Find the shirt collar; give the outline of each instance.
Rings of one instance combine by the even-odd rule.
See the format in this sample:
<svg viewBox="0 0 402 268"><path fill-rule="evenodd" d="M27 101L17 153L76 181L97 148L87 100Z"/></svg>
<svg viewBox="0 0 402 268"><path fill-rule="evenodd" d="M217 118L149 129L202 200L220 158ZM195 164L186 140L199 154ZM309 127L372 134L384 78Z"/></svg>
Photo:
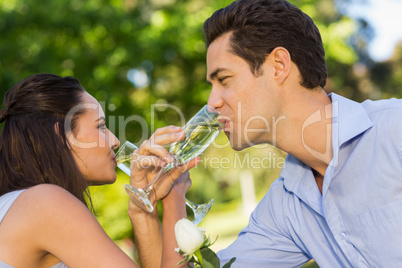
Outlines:
<svg viewBox="0 0 402 268"><path fill-rule="evenodd" d="M332 101L332 112L333 122L332 122L335 127L333 127L333 140L337 139L336 140L336 145L333 141L334 150L339 148L346 142L362 133L373 126L373 124L366 111L361 104L341 96L334 93L328 95Z"/></svg>
<svg viewBox="0 0 402 268"><path fill-rule="evenodd" d="M332 132L333 158L327 171L325 177L329 176L332 177L332 170L338 163L338 155L340 147L346 142L359 135L368 129L372 127L373 124L367 113L361 104L331 92L329 95L332 101ZM288 154L284 166L281 171L280 175L284 180L284 184L287 190L295 193L300 198L311 206L318 212L322 214L321 200L321 196L312 173L311 168L292 155ZM331 180L331 178L324 178L327 182Z"/></svg>

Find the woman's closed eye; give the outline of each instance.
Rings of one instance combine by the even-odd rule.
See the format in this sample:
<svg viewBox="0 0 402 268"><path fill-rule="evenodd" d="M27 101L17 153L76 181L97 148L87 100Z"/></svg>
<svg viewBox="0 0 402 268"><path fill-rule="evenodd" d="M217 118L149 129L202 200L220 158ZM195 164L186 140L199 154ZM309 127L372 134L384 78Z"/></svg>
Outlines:
<svg viewBox="0 0 402 268"><path fill-rule="evenodd" d="M98 126L98 128L104 132L106 131L107 127L105 122L101 122Z"/></svg>

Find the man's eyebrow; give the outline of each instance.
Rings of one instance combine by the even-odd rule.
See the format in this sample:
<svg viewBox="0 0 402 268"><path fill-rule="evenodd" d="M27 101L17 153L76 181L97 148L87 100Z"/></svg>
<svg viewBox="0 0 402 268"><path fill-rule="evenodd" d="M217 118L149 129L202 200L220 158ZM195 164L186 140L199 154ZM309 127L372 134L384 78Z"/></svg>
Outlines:
<svg viewBox="0 0 402 268"><path fill-rule="evenodd" d="M218 76L219 72L226 70L225 68L218 68L212 72L209 76L209 79L207 79L207 83L211 84L211 82L209 82L213 80Z"/></svg>

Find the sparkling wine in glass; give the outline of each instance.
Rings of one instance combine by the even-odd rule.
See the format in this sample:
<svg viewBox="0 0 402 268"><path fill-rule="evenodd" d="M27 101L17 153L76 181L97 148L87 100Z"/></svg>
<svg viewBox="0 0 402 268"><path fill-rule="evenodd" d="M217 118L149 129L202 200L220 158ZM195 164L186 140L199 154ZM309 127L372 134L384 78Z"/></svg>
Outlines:
<svg viewBox="0 0 402 268"><path fill-rule="evenodd" d="M169 164L164 168L143 188L136 188L126 183L125 188L131 199L139 206L145 210L151 212L154 210L149 194L155 184L165 173L174 167L185 163L201 154L213 141L222 129L222 125L218 120L219 113L212 107L206 105L182 128L185 135L184 139L178 142L172 143L170 147L169 153L174 157L175 161ZM118 167L123 170L126 174L130 175L130 168L132 153L136 148L133 144L126 145L127 141L120 149L117 154ZM205 217L213 203L213 198L206 204L196 204L186 199L186 204L193 210L194 216L194 224L198 224ZM131 148L131 154L127 153L125 148Z"/></svg>

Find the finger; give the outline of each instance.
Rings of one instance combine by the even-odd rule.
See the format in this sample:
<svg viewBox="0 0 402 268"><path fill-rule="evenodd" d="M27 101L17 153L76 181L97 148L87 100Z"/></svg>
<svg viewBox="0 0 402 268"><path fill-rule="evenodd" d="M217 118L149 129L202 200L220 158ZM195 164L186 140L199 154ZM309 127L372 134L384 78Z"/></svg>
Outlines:
<svg viewBox="0 0 402 268"><path fill-rule="evenodd" d="M184 173L180 176L181 178L182 176L185 181L185 192L187 192L190 188L192 184L192 181L190 177L190 173L188 171ZM180 180L176 180L175 183L178 183L179 181Z"/></svg>
<svg viewBox="0 0 402 268"><path fill-rule="evenodd" d="M181 187L183 188L181 189L184 189L184 192L187 192L191 186L192 184L191 178L190 177L190 173L188 172L184 172L186 173L181 174L177 180L176 179L172 187L180 187L179 185L185 185Z"/></svg>
<svg viewBox="0 0 402 268"><path fill-rule="evenodd" d="M152 135L150 139L151 143L161 145L166 145L171 143L180 141L184 139L185 137L185 133L182 131L178 131L180 132L168 133L161 135L157 135L153 136Z"/></svg>
<svg viewBox="0 0 402 268"><path fill-rule="evenodd" d="M189 189L191 186L191 180L188 172L175 176L178 174L174 172L168 172L159 182L158 180L157 186L153 189L156 189L155 193L155 197L158 199L162 199L174 189L185 194Z"/></svg>
<svg viewBox="0 0 402 268"><path fill-rule="evenodd" d="M186 180L190 179L190 174L187 170L186 172L182 173L180 177L180 179Z"/></svg>
<svg viewBox="0 0 402 268"><path fill-rule="evenodd" d="M192 181L190 177L189 176L185 183L185 188L184 189L186 193L187 193L190 188L192 185Z"/></svg>
<svg viewBox="0 0 402 268"><path fill-rule="evenodd" d="M169 126L168 126L156 129L153 135L158 136L158 135L162 135L172 133L179 132L183 129L180 127L171 125Z"/></svg>
<svg viewBox="0 0 402 268"><path fill-rule="evenodd" d="M162 167L166 166L166 162L159 158L160 157L152 156L138 156L132 159L131 166L133 167L137 170L138 169L146 169L152 167Z"/></svg>
<svg viewBox="0 0 402 268"><path fill-rule="evenodd" d="M154 136L147 140L140 146L139 151L140 154L146 154L150 155L153 154L158 156L162 158L169 163L173 162L175 160L163 145L171 144L171 143L180 141L180 140L184 139L185 135L184 132L180 131L180 132L165 134L157 136Z"/></svg>
<svg viewBox="0 0 402 268"><path fill-rule="evenodd" d="M201 162L201 158L199 156L183 164L178 167L181 171L183 173L188 171L196 166Z"/></svg>
<svg viewBox="0 0 402 268"><path fill-rule="evenodd" d="M186 172L200 163L200 157L197 157L173 169L168 172L168 175L171 176L173 182L174 181L178 179L181 174Z"/></svg>
<svg viewBox="0 0 402 268"><path fill-rule="evenodd" d="M153 144L148 140L147 140L133 153L137 153L139 155L153 155L159 157L164 161L168 163L170 163L174 161L174 159L163 146L159 145ZM133 157L134 159L134 154Z"/></svg>

